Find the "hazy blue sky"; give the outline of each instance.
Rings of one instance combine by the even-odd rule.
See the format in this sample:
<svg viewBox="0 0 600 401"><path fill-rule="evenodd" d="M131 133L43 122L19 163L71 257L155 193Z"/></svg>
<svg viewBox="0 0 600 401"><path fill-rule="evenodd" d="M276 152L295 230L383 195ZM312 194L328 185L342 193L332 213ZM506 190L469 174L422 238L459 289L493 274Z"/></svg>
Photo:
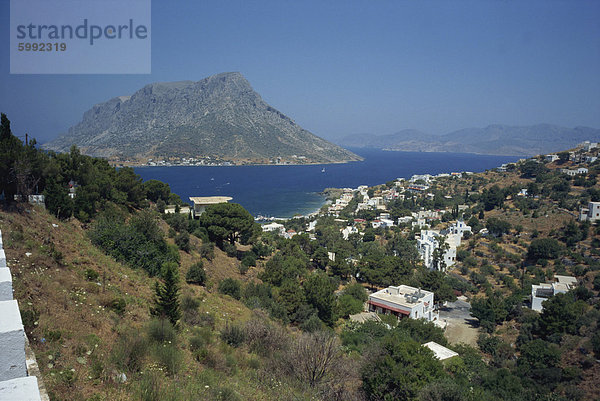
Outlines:
<svg viewBox="0 0 600 401"><path fill-rule="evenodd" d="M600 127L600 1L482 1L402 1L396 0L320 1L152 1L152 75L9 75L9 1L0 0L0 32L4 39L0 59L0 110L8 114L17 135L27 132L42 142L49 140L81 120L83 112L95 104L116 96L130 94L148 83L157 81L198 80L218 72L241 71L266 101L315 134L327 138L356 133L392 133L409 127L436 134L463 128L493 124L526 125L544 122L571 127L581 125Z"/></svg>

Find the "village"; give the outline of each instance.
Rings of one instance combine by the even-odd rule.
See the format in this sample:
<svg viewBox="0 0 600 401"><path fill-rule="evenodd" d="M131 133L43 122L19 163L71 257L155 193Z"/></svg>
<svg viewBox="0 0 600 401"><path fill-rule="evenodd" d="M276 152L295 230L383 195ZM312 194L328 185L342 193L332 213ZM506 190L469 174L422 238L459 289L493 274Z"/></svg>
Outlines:
<svg viewBox="0 0 600 401"><path fill-rule="evenodd" d="M340 189L337 197L331 198L318 212L295 218L301 220L305 229L300 231L285 227L290 225L287 219L275 220L262 225L262 230L290 239L299 234L307 234L312 241L316 239L315 232L319 219L326 216L333 217L344 240L349 241L352 237L361 238L373 232L383 236L386 231L392 230L414 239L415 246L422 264L426 269L451 273L457 261L457 254L464 242L476 235L493 238L497 235L484 226L474 229L463 220L464 213L470 215L471 205L457 201L460 195L447 193L443 195L446 206L430 208L418 207L413 211L404 210L404 215L400 216L389 207L395 202L409 200L416 205L420 199L433 203L440 195L439 187L447 188L464 178L472 176L473 172L453 172L434 175L426 174L414 175L408 179L399 178L391 182L371 188L365 185ZM432 292L425 288L416 288L399 284L371 290L362 313L350 316L351 321L363 322L370 319L377 320L379 314L390 314L400 318L407 317L430 321L460 338L449 338L450 342L469 342L474 344L478 334L473 316L468 313L470 305L462 294L456 302L435 302ZM587 166L598 159L599 144L587 141L571 151L545 155L529 159L521 159L514 163L504 164L493 170L498 173L516 170L527 161L539 164L554 163L557 171L570 177L585 177L589 171ZM556 274L546 282L532 285L527 306L538 313L543 310L542 303L554 295L574 289L580 284L576 277ZM600 202L590 201L587 206L581 206L578 213L572 215L580 222L586 221L593 223L600 220ZM518 198L539 198L538 194L529 194L525 185L514 195ZM335 252L328 252L328 259L334 263L336 256ZM356 259L348 258L347 262L356 263ZM569 162L569 168L559 166ZM453 325L461 326L457 331Z"/></svg>

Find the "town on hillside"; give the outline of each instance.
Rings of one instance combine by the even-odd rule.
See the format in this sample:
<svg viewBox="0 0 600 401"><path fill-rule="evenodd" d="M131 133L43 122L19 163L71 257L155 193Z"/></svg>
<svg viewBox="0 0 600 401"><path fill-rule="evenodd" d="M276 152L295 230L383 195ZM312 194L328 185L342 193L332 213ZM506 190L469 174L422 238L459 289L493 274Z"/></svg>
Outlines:
<svg viewBox="0 0 600 401"><path fill-rule="evenodd" d="M0 380L44 399L140 399L282 399L365 400L390 399L429 400L445 399L470 400L591 400L600 398L600 311L600 167L598 143L585 143L573 150L519 160L482 173L459 172L394 179L380 185L326 190L328 202L311 215L257 222L253 216L229 196L194 196L186 204L164 183L154 180L143 182L130 168L112 168L107 161L82 155L73 147L70 153L46 153L9 135L2 143L15 147L12 172L19 171L21 157L40 167L7 183L0 218L0 308L0 356ZM1 345L11 343L16 353L4 351ZM7 119L3 115L3 129L10 134ZM31 184L44 183L40 194Z"/></svg>

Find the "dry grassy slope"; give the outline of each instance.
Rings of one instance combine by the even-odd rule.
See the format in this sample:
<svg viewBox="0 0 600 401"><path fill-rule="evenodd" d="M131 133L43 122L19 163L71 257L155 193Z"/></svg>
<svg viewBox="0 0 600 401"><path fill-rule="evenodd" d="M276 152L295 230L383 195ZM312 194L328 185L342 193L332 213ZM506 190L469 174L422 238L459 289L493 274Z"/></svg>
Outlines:
<svg viewBox="0 0 600 401"><path fill-rule="evenodd" d="M29 208L18 213L0 212L0 223L7 260L12 272L15 297L19 302L22 314L31 311L36 311L36 318L31 320L32 325L26 328L47 386L51 392L66 400L82 400L97 392L111 399L130 399L126 387L132 383L117 384L110 378L117 373L110 365L108 358L119 333L131 328L138 329L149 319L149 307L152 301L154 279L148 277L145 272L127 267L115 261L91 244L81 224L76 220L62 222L38 208ZM200 308L201 313L211 312L215 313L217 328L227 320L247 320L252 314L244 305L228 297L216 293L216 282L227 276L240 278L237 261L216 250L214 261L205 264L209 279L215 289L210 292L200 286L189 286L182 281L182 292L203 298ZM200 260L197 254L182 254L182 278L191 264ZM102 380L94 377L92 365L95 358L102 360L106 368ZM126 302L125 312L121 317L110 308L111 301L122 297ZM192 363L189 352L186 356L189 374L198 372L198 364ZM101 275L94 281L88 281L85 274L86 269L93 269ZM75 383L69 383L68 377L74 372Z"/></svg>

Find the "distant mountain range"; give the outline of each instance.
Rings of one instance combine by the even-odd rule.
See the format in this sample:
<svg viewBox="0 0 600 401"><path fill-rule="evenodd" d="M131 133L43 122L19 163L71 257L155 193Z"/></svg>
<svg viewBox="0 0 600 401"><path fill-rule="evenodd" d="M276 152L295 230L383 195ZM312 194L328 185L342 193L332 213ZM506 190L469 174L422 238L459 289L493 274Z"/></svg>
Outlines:
<svg viewBox="0 0 600 401"><path fill-rule="evenodd" d="M312 134L298 125L290 118L266 103L239 72L216 74L197 82L189 81L149 84L130 96L116 97L93 107L85 113L81 122L69 129L68 133L44 145L48 149L61 152L66 151L75 143L85 154L113 159L130 159L202 157L263 163L273 159L302 163L330 163L362 160L360 156Z"/></svg>
<svg viewBox="0 0 600 401"><path fill-rule="evenodd" d="M521 126L491 125L484 128L468 128L441 135L432 135L416 130L405 130L389 135L370 135L362 134L346 136L337 140L336 143L348 147L363 147L402 151L445 152L486 154L493 155L530 156L554 152L572 148L586 140L594 142L600 141L600 129L585 127L568 128L547 124L539 124L530 126Z"/></svg>

